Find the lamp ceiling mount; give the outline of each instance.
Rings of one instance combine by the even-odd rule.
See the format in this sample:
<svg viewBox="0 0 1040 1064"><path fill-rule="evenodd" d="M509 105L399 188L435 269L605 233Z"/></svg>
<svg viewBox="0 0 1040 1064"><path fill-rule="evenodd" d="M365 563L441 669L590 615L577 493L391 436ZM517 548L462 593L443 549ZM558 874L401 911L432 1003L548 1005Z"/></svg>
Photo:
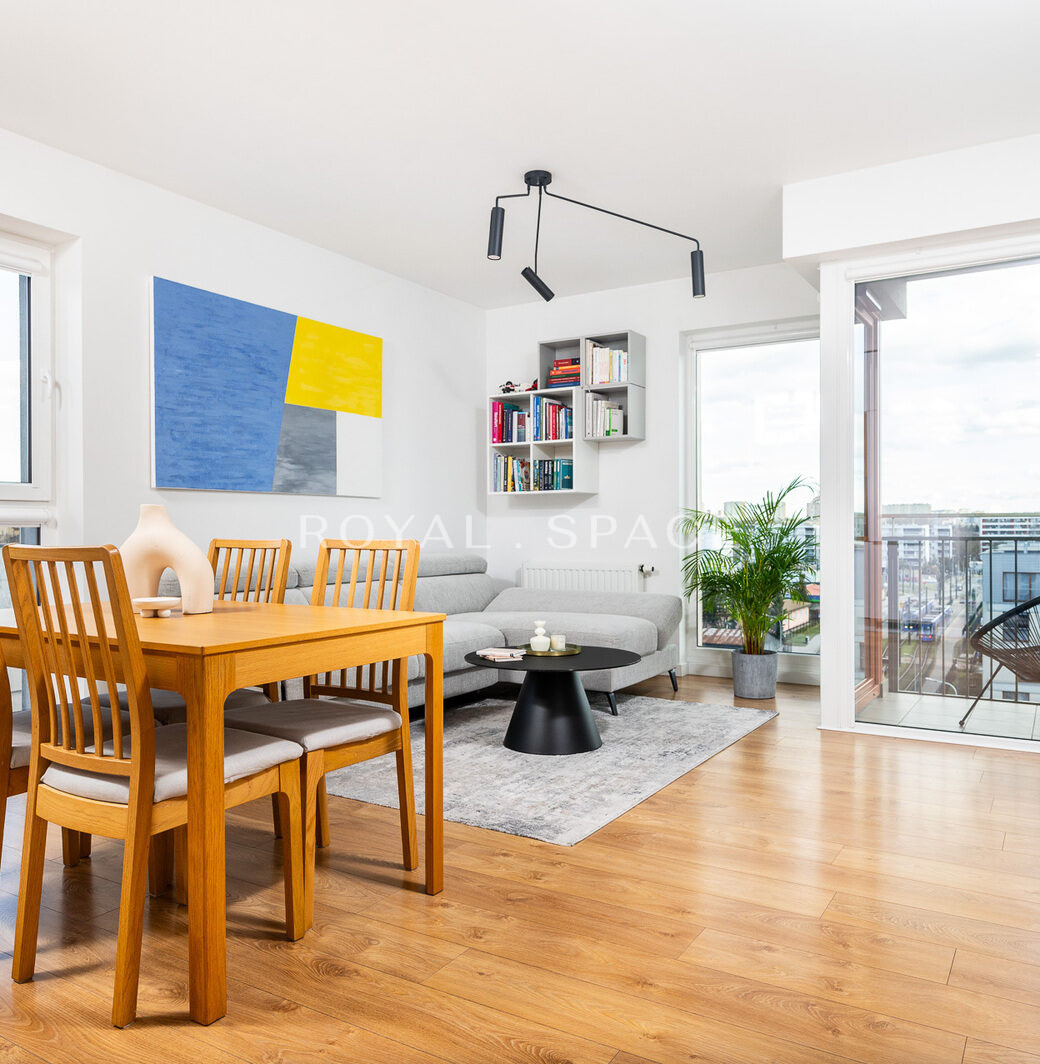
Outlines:
<svg viewBox="0 0 1040 1064"><path fill-rule="evenodd" d="M544 170L530 170L525 173L524 178L525 184L529 187L537 187L542 188L548 186L552 180L552 176L551 172Z"/></svg>

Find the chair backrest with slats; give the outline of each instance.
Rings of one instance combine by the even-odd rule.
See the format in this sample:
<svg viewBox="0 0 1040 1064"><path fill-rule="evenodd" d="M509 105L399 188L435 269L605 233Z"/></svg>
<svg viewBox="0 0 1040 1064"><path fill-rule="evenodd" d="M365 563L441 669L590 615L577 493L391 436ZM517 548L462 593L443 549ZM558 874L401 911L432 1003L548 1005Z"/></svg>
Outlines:
<svg viewBox="0 0 1040 1064"><path fill-rule="evenodd" d="M215 590L218 600L224 600L282 604L284 600L291 553L291 541L287 539L273 540L251 540L213 539L210 544L208 557L216 578Z"/></svg>
<svg viewBox="0 0 1040 1064"><path fill-rule="evenodd" d="M42 772L46 762L55 762L79 769L130 777L151 800L154 765L154 717L144 661L121 559L115 546L52 548L7 545L3 551L29 682L33 723L33 760ZM118 707L117 686L124 683L131 725L129 735L117 710L101 705L100 696L107 693L112 707ZM110 735L112 750L106 751L102 737ZM86 698L80 694L80 679L85 680Z"/></svg>
<svg viewBox="0 0 1040 1064"><path fill-rule="evenodd" d="M419 555L419 542L414 540L362 541L324 540L319 547L311 604L357 608L412 611L414 605ZM406 658L322 674L305 680L305 694L309 697L320 695L333 695L396 705L406 698Z"/></svg>

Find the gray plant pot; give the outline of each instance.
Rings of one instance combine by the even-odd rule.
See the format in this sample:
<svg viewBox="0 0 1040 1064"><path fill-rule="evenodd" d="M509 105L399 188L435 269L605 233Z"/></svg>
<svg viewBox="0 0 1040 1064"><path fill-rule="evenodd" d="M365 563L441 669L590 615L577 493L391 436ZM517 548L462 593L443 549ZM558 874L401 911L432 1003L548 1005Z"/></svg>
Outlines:
<svg viewBox="0 0 1040 1064"><path fill-rule="evenodd" d="M769 651L756 655L749 655L740 650L735 650L732 655L733 671L734 695L739 698L750 699L770 699L775 697L778 659L776 652Z"/></svg>

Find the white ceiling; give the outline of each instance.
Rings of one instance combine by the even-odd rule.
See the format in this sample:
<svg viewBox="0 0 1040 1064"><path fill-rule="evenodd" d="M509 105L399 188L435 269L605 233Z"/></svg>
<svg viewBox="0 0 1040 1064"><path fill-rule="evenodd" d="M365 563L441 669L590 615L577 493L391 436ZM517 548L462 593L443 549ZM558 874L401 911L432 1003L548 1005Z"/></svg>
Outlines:
<svg viewBox="0 0 1040 1064"><path fill-rule="evenodd" d="M1033 0L782 0L439 0L47 0L0 0L0 125L28 136L488 308L537 298L518 274L531 258L534 202L508 201L504 256L497 264L485 260L488 214L495 195L520 191L526 168L551 169L556 191L701 237L709 272L777 261L780 255L780 188L787 182L1040 131L1040 5ZM549 200L544 209L540 273L562 295L685 276L689 245L663 235Z"/></svg>

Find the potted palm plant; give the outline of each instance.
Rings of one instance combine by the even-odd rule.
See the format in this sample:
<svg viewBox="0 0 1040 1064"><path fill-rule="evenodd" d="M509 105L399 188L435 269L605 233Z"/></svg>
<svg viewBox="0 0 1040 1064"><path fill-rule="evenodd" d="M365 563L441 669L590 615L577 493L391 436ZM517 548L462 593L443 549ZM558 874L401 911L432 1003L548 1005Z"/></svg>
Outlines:
<svg viewBox="0 0 1040 1064"><path fill-rule="evenodd" d="M684 592L688 598L698 592L709 610L720 606L738 623L742 638L742 648L733 652L734 694L743 698L772 698L775 694L778 655L765 647L767 635L781 625L785 600L806 601L805 587L813 565L813 546L797 533L806 518L801 510L789 517L783 516L784 503L793 493L809 484L802 478L797 478L777 493L767 493L760 503L738 503L729 514L719 515L695 509L685 510L679 527L686 536L697 536L713 531L721 541L719 547L698 547L683 557L682 569Z"/></svg>

